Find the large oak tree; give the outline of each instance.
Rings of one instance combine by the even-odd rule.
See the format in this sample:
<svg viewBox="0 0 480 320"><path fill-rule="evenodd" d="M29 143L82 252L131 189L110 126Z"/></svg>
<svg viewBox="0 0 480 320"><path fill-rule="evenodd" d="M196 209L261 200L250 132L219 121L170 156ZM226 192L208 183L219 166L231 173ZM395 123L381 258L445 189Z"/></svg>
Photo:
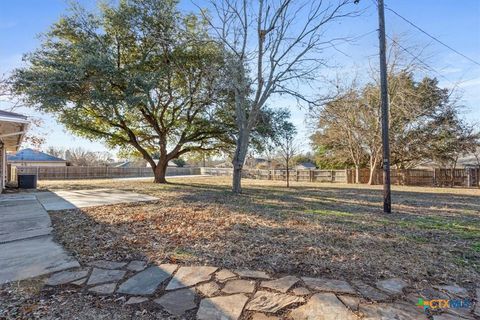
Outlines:
<svg viewBox="0 0 480 320"><path fill-rule="evenodd" d="M219 123L216 116L229 101L222 92L221 78L224 59L221 48L209 39L202 20L192 15L183 15L176 10L176 0L121 0L118 5L102 5L97 13L87 12L77 6L73 7L70 14L62 18L43 36L40 48L24 57L29 66L16 71L13 77L14 87L17 93L23 95L27 103L45 112L52 114L72 132L93 140L103 140L108 145L139 154L149 163L154 172L155 182L164 183L168 162L190 151L206 151L218 148L230 141L225 125ZM159 161L153 158L154 153L159 155Z"/></svg>

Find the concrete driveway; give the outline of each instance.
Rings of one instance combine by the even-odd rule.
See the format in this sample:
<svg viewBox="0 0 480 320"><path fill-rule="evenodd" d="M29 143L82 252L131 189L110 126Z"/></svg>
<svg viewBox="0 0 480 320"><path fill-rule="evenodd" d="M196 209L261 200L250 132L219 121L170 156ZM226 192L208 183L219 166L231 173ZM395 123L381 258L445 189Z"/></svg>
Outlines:
<svg viewBox="0 0 480 320"><path fill-rule="evenodd" d="M158 200L158 198L146 195L126 191L110 189L93 189L89 190L63 190L48 192L40 192L36 193L36 197L47 211L63 210L96 206L109 205L121 203L128 203L142 201L149 201Z"/></svg>
<svg viewBox="0 0 480 320"><path fill-rule="evenodd" d="M46 210L61 210L95 206L122 203L159 200L153 197L130 192L108 189L96 189L94 190L70 190L51 192L37 192L6 195L0 193L0 284L17 280L21 280L70 268L79 267L79 263L72 257L68 255L62 247L53 240L51 220Z"/></svg>

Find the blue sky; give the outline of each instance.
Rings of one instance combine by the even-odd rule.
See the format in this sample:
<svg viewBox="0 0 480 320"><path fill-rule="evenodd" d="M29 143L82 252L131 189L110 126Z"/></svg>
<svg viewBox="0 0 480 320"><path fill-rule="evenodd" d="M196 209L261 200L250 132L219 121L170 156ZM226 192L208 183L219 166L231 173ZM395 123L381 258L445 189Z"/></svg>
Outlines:
<svg viewBox="0 0 480 320"><path fill-rule="evenodd" d="M480 61L480 0L424 0L420 1L406 0L385 0L386 5L457 50L477 61ZM16 0L14 1L0 1L0 73L7 74L15 68L23 65L21 58L24 53L34 50L40 44L37 35L44 31L64 13L68 7L68 0ZM462 102L465 106L464 117L473 122L480 122L480 66L474 64L435 42L387 10L386 13L387 35L402 35L402 39L409 46L414 45L421 46L428 45L427 54L422 59L436 72L430 72L430 76L436 76L444 87L457 86L458 92L462 94ZM376 29L377 25L377 12L372 0L361 0L359 7L365 11L361 16L345 20L331 29L332 34L359 37L355 42L341 45L337 48L342 52L335 51L325 53L334 68L325 69L324 74L329 79L338 74L348 77L353 73L365 74L371 66L378 64L377 53L378 49ZM38 115L44 119L44 126L39 130L48 136L45 146L52 145L65 147L80 146L93 151L106 150L100 142L91 142L74 136L68 133L48 115ZM299 140L304 141L309 134L305 121L306 113L292 107L292 119L299 130ZM284 98L274 98L270 104L278 106L289 107L296 105L292 99ZM180 5L183 10L195 10L191 1L182 1ZM80 0L85 7L95 7L96 0ZM319 84L319 92L327 88L328 83ZM8 104L0 101L0 108L7 108ZM202 6L202 1L194 1L197 5ZM20 110L25 113L31 113L31 110ZM308 143L302 149L308 149Z"/></svg>

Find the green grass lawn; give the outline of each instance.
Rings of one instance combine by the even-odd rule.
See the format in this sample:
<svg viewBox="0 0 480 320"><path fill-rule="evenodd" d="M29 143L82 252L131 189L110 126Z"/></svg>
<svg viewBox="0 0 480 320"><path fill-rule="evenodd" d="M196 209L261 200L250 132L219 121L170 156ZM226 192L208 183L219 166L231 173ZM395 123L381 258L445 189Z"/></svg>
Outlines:
<svg viewBox="0 0 480 320"><path fill-rule="evenodd" d="M57 238L82 261L103 258L109 259L146 258L155 261L170 261L189 264L204 263L232 268L245 268L260 269L280 274L293 274L373 281L380 278L398 276L417 282L424 280L437 283L443 282L476 283L480 282L480 189L453 189L410 187L393 187L393 215L382 214L382 186L366 186L293 182L290 189L285 188L284 183L275 181L244 180L244 193L236 196L230 193L230 180L225 177L172 178L169 185L157 185L144 180L108 180L41 182L41 187L47 189L115 188L153 195L160 199L155 202L117 205L52 213Z"/></svg>

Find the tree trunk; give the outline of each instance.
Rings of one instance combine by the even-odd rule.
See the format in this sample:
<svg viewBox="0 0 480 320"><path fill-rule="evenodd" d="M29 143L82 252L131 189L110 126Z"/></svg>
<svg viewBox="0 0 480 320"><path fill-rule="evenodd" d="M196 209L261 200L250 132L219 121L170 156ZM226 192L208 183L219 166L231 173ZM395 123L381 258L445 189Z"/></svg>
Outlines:
<svg viewBox="0 0 480 320"><path fill-rule="evenodd" d="M166 178L165 179L168 163L169 162L165 160L167 159L160 159L154 170L154 183L160 183L162 184L167 183Z"/></svg>
<svg viewBox="0 0 480 320"><path fill-rule="evenodd" d="M360 170L358 165L355 165L355 183L358 184L360 183L360 173L359 169Z"/></svg>
<svg viewBox="0 0 480 320"><path fill-rule="evenodd" d="M232 191L237 194L242 192L241 183L242 171L243 167L243 163L239 163L234 161L233 164L233 174L232 187Z"/></svg>
<svg viewBox="0 0 480 320"><path fill-rule="evenodd" d="M286 176L287 188L289 188L289 180L290 176L289 171L288 159L287 161L286 170L287 168Z"/></svg>
<svg viewBox="0 0 480 320"><path fill-rule="evenodd" d="M241 184L242 172L248 148L249 136L249 131L248 134L244 128L239 134L239 136L236 142L236 149L232 160L233 170L232 191L237 194L242 192Z"/></svg>
<svg viewBox="0 0 480 320"><path fill-rule="evenodd" d="M370 172L368 184L371 185L375 184L374 183L374 179L377 162L377 157L375 156L376 157L371 157L370 162Z"/></svg>

